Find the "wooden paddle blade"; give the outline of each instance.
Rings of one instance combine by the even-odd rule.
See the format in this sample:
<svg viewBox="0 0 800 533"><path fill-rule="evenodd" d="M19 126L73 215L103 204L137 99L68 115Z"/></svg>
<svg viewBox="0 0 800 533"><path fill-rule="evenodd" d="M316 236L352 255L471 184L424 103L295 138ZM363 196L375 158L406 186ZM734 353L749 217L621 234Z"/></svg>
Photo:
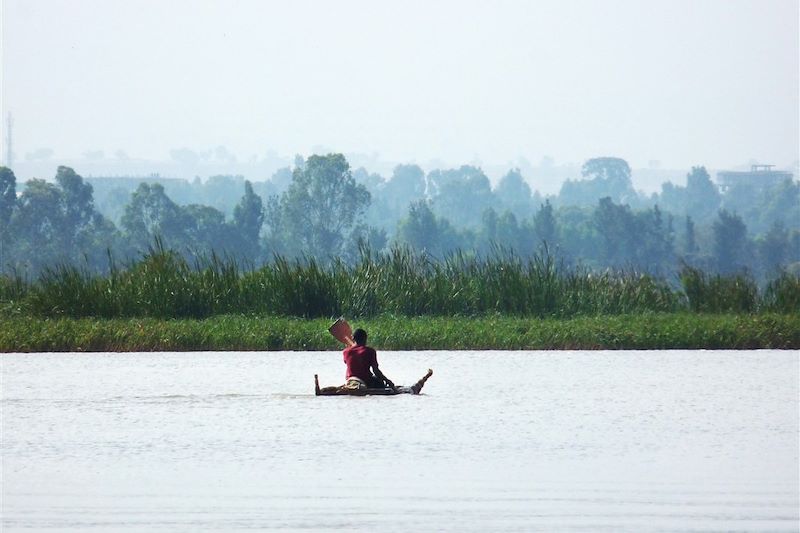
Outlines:
<svg viewBox="0 0 800 533"><path fill-rule="evenodd" d="M353 346L355 343L352 338L352 328L343 317L340 317L327 329L335 339L347 346Z"/></svg>

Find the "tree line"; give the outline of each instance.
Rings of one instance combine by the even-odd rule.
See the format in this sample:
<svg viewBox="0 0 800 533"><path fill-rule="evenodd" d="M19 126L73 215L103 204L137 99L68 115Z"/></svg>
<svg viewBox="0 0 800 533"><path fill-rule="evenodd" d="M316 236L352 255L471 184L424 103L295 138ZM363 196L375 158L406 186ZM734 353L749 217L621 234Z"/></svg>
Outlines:
<svg viewBox="0 0 800 533"><path fill-rule="evenodd" d="M543 197L533 190L517 169L511 169L494 187L480 168L468 165L425 173L418 165L398 165L388 179L360 168L353 171L342 154L298 156L293 167L279 170L270 181L258 182L223 176L192 184L197 189L205 187L208 203L178 203L157 179L139 183L132 192L113 190L116 208L108 209L110 194L96 203L92 184L69 167L58 167L54 182L35 178L18 187L13 171L0 166L0 272L32 277L57 264L80 265L94 272L106 272L136 260L157 242L191 259L216 255L231 258L248 269L282 258L354 263L365 250L376 253L402 246L440 260L455 252L485 257L500 251L530 258L544 250L567 263L595 269L633 270L671 276L683 265L723 274L746 272L763 281L783 270L797 271L800 266L800 185L791 179L772 187L756 190L741 186L720 191L703 166L690 169L685 187L665 182L659 194L643 195L634 189L627 161L609 156L585 161L580 179L565 181L558 195Z"/></svg>

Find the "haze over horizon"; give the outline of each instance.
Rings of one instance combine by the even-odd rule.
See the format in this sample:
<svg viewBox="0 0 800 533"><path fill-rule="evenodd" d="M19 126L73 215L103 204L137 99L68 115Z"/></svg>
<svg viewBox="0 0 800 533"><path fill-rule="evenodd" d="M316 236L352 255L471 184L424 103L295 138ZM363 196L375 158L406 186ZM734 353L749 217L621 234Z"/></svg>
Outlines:
<svg viewBox="0 0 800 533"><path fill-rule="evenodd" d="M339 2L206 2L38 1L4 0L2 4L2 101L4 162L7 112L13 115L14 158L21 162L51 150L53 162L91 156L167 160L174 149L187 148L200 152L222 146L240 162L323 150L367 154L384 161L420 163L510 165L524 158L535 164L547 156L559 163L578 164L591 157L610 155L626 158L633 167L689 168L694 165L728 169L752 161L796 168L800 155L798 1L543 1L401 3Z"/></svg>

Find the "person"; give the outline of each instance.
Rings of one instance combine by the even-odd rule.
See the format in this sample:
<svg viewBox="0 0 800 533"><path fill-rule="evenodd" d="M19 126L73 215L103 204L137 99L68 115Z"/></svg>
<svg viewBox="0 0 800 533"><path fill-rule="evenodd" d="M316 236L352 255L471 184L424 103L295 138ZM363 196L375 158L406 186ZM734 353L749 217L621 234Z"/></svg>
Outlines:
<svg viewBox="0 0 800 533"><path fill-rule="evenodd" d="M395 388L395 384L380 371L378 364L376 351L371 347L367 346L367 332L360 328L353 331L353 340L355 344L345 349L343 353L343 359L346 366L346 382L344 387L351 390L363 390L369 388L382 388L386 387Z"/></svg>

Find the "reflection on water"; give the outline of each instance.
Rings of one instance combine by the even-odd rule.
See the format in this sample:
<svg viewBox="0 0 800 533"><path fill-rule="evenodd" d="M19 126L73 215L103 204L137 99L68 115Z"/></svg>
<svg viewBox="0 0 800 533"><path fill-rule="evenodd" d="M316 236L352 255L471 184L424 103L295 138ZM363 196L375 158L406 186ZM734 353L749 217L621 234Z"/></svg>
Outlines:
<svg viewBox="0 0 800 533"><path fill-rule="evenodd" d="M380 367L396 382L413 383L430 366L436 371L420 396L362 397L314 397L312 376L318 372L322 386L342 382L344 368L338 353L60 354L2 355L2 519L5 530L177 531L259 529L454 530L798 530L798 354L789 352L650 352L383 352Z"/></svg>

